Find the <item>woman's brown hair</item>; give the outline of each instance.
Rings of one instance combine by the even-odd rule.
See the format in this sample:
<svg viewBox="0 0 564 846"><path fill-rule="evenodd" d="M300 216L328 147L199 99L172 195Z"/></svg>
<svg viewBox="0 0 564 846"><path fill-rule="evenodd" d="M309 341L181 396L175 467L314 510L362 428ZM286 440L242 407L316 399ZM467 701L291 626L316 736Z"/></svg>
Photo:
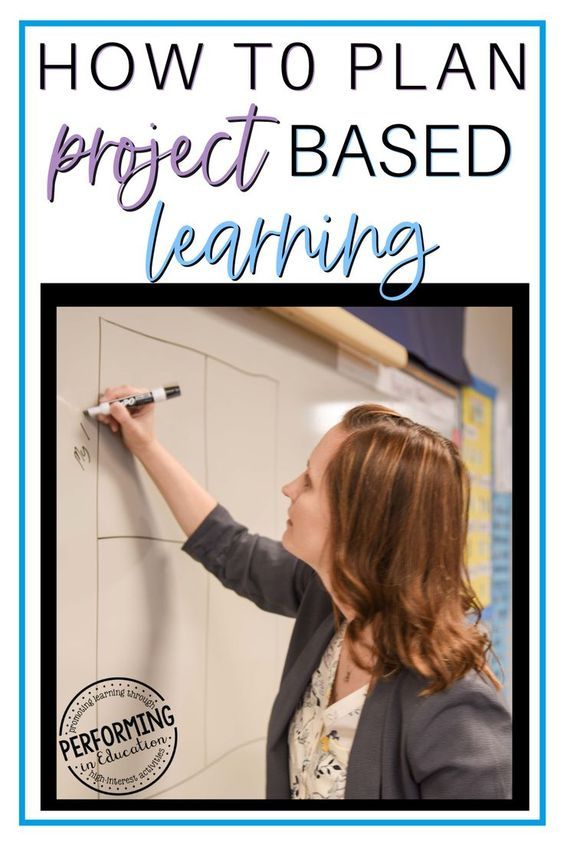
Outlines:
<svg viewBox="0 0 564 846"><path fill-rule="evenodd" d="M326 477L331 513L330 547L332 556L331 582L336 598L356 612L347 633L355 663L372 674L372 682L408 667L429 681L421 695L436 693L474 669L489 679L496 688L502 687L485 661L492 643L479 625L482 608L469 580L465 559L468 520L469 476L455 444L438 433L380 405L368 404L355 407L345 414L340 425L348 434L327 466ZM358 654L361 632L369 625L374 645L372 662L363 662ZM343 617L334 603L336 623ZM474 621L467 619L470 611L475 615Z"/></svg>

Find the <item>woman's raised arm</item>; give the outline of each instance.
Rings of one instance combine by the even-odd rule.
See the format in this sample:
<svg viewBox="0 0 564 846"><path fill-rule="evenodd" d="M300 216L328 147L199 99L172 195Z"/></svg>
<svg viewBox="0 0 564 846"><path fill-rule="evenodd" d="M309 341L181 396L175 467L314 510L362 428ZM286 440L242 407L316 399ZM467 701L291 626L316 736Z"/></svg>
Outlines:
<svg viewBox="0 0 564 846"><path fill-rule="evenodd" d="M109 426L114 433L121 431L123 443L141 462L164 498L185 535L189 537L216 506L217 502L191 475L157 439L154 429L154 405L149 404L131 412L119 403L113 403L110 407L111 415L97 415L100 422ZM143 393L146 389L123 385L118 387L106 389L99 402L109 401L133 394Z"/></svg>

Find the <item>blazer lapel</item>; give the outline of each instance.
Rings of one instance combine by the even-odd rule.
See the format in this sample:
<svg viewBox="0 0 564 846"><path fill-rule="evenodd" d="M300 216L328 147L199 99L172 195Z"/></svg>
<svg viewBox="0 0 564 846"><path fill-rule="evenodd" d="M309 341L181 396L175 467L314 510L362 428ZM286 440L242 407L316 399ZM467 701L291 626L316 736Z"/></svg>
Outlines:
<svg viewBox="0 0 564 846"><path fill-rule="evenodd" d="M315 633L308 641L290 670L286 674L281 683L280 689L274 703L269 724L269 745L273 745L287 728L290 720L304 691L308 684L314 671L318 667L324 652L335 632L333 615L331 612L321 623Z"/></svg>
<svg viewBox="0 0 564 846"><path fill-rule="evenodd" d="M396 683L396 678L379 680L362 708L349 756L345 792L345 799L378 799L382 797L382 769L384 753L384 739L386 728L386 722L391 699L391 693Z"/></svg>

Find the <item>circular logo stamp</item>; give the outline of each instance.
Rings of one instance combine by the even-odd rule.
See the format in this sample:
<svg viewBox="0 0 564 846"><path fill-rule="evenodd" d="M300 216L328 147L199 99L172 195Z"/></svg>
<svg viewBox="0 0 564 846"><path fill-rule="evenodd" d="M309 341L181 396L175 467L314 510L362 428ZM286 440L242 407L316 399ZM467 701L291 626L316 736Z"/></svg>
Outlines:
<svg viewBox="0 0 564 846"><path fill-rule="evenodd" d="M178 730L172 709L155 689L135 679L124 677L112 677L99 680L79 691L67 706L60 722L58 743L60 752L69 771L83 784L100 793L116 796L134 793L147 789L162 777L172 762L176 751Z"/></svg>

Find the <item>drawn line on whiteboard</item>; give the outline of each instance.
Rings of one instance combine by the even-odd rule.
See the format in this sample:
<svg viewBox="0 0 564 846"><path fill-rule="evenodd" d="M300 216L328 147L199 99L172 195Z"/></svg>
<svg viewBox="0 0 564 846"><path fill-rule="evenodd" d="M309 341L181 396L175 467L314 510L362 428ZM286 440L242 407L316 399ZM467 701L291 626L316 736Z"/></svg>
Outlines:
<svg viewBox="0 0 564 846"><path fill-rule="evenodd" d="M96 594L95 649L96 678L99 678L99 665L100 621L100 547L96 541ZM99 533L100 523L99 501L100 487L100 475L99 471L100 451L100 427L98 424L96 435L96 491L95 496L96 518L96 537ZM99 316L98 321L98 395L100 395L101 387L102 345L102 330L101 319ZM96 701L96 725L99 725L99 703ZM96 763L96 772L99 776L100 765L99 760Z"/></svg>
<svg viewBox="0 0 564 846"><path fill-rule="evenodd" d="M208 390L209 368L208 364L209 360L206 355L204 362L204 384L203 388L204 392L203 402L204 428L204 474L206 490L209 490L208 422ZM204 728L203 732L204 764L206 768L208 765L208 745L207 741L208 733L208 665L209 663L207 659L204 664L204 707L203 718ZM208 657L209 641L210 609L211 602L210 587L211 579L207 577L206 582L205 615L204 646L205 654Z"/></svg>
<svg viewBox="0 0 564 846"><path fill-rule="evenodd" d="M207 392L209 375L208 360L212 360L246 376L264 379L273 384L275 391L275 456L277 460L277 450L276 437L278 432L279 392L280 380L266 374L249 371L223 359L193 347L146 333L100 316L99 321L99 356L98 379L98 396L101 392L102 325L111 325L121 330L171 346L192 352L204 357L204 457L205 485L208 486L208 439ZM208 675L208 661L204 666L204 726L203 735L204 757L204 767L186 779L179 781L179 785L187 782L239 749L264 740L264 736L239 745L229 750L215 760L208 762L207 757ZM111 535L107 536L98 536L96 540L131 539L139 539L176 544L180 546L186 541L151 536L131 535ZM210 592L211 577L208 573L206 588L205 655L208 651L209 627L211 597ZM97 544L97 626L96 667L98 664L99 593L98 589L99 577L99 545ZM99 467L98 460L99 448L97 454L97 534L99 521L98 509ZM98 426L98 442L100 437L100 427ZM169 792L174 786L163 791ZM278 637L276 650L278 653ZM161 794L151 794L156 796Z"/></svg>
<svg viewBox="0 0 564 846"><path fill-rule="evenodd" d="M266 737L259 737L246 742L234 747L209 763L206 766L189 776L159 792L151 794L145 798L149 799L164 795L178 787L189 782L206 771L212 766L220 762L237 751L246 747L257 743L266 741Z"/></svg>
<svg viewBox="0 0 564 846"><path fill-rule="evenodd" d="M278 381L267 374L250 371L237 366L218 357L191 346L152 335L105 318L101 318L104 322L126 331L169 345L197 353L227 366L245 375L266 379L278 385Z"/></svg>
<svg viewBox="0 0 564 846"><path fill-rule="evenodd" d="M183 540L177 540L168 538L164 538L152 536L147 536L132 534L118 534L114 535L98 536L97 540L129 539L139 539L156 541L169 543L173 543L181 545L186 542Z"/></svg>
<svg viewBox="0 0 564 846"><path fill-rule="evenodd" d="M274 467L279 469L279 460L280 412L280 383L277 381L275 391L275 414L273 430L274 441L273 445L274 459ZM281 627L277 624L274 629L275 633L276 653L278 660L280 660L280 653ZM274 493L275 487L273 487L272 501L273 513L276 514L277 508L277 501ZM284 661L285 649L282 656L282 661Z"/></svg>

